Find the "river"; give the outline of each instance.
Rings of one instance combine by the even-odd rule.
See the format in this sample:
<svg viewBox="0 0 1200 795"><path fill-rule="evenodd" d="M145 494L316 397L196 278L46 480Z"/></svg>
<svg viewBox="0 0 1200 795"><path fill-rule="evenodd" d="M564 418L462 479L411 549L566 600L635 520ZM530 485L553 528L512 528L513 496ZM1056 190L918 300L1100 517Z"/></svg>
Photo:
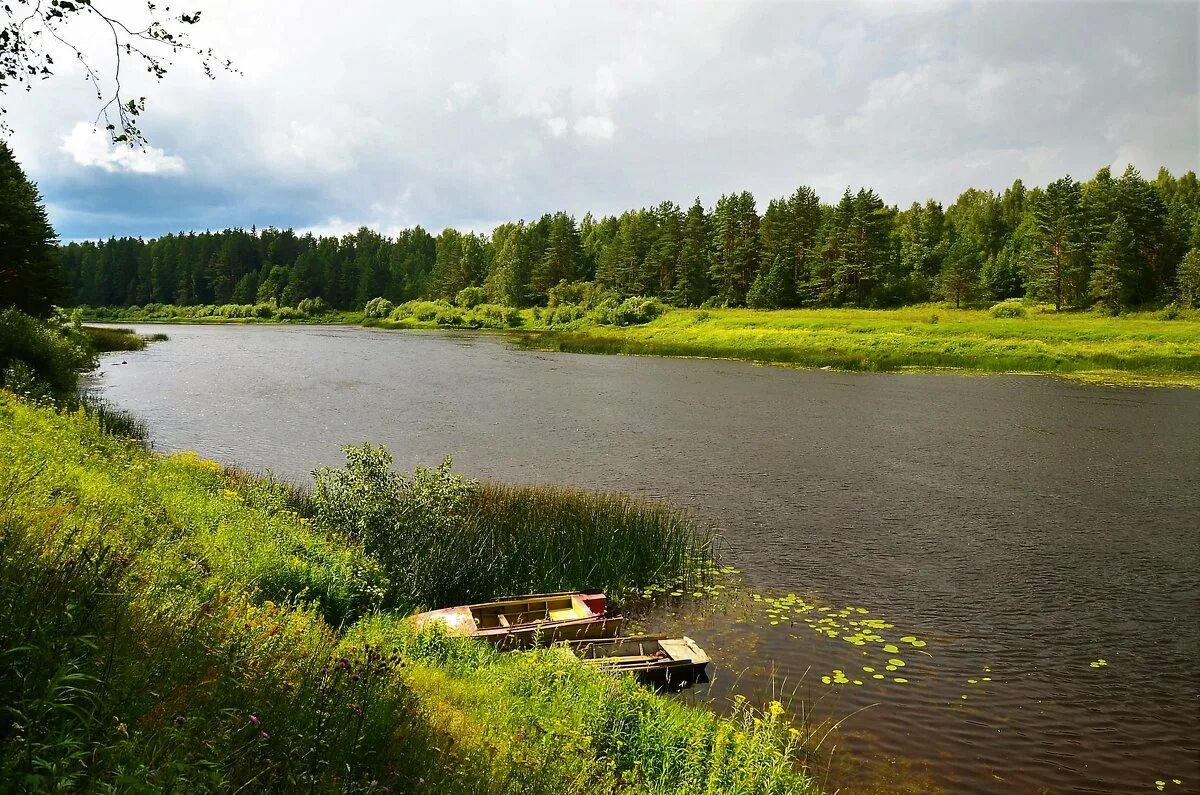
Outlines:
<svg viewBox="0 0 1200 795"><path fill-rule="evenodd" d="M1200 791L1200 390L1095 387L1040 377L864 374L795 370L730 362L528 352L510 349L499 336L348 329L343 327L224 326L141 327L171 335L143 351L106 355L92 384L109 399L144 420L161 450L194 449L210 457L305 480L315 466L341 464L340 445L367 440L387 445L401 469L454 457L457 470L474 477L615 489L678 503L721 528L728 562L741 570L745 585L737 607L663 610L661 626L685 628L718 662L715 685L690 697L722 700L733 689L756 697L780 689L820 719L847 717L842 744L871 762L872 773L835 765L829 782L851 791L889 790L888 778L932 782L949 792L1156 792ZM892 642L896 657L853 641L868 618L893 626L873 630ZM845 685L821 683L844 670ZM812 631L832 615L833 632Z"/></svg>

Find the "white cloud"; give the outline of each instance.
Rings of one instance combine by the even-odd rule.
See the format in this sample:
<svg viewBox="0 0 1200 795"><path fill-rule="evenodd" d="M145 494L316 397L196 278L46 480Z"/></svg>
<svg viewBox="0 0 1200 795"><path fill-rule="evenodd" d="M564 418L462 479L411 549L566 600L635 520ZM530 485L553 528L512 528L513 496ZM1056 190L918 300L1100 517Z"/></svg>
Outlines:
<svg viewBox="0 0 1200 795"><path fill-rule="evenodd" d="M148 146L144 149L133 149L113 143L105 132L86 122L78 122L63 139L61 150L71 155L76 164L91 167L98 167L108 172L125 172L141 174L182 174L185 170L184 160L177 156L168 155L160 148Z"/></svg>
<svg viewBox="0 0 1200 795"><path fill-rule="evenodd" d="M573 128L576 135L597 140L612 140L616 128L612 119L606 116L583 116L576 121Z"/></svg>
<svg viewBox="0 0 1200 795"><path fill-rule="evenodd" d="M678 0L566 5L504 0L483 7L468 0L400 4L369 0L341 4L336 15L321 0L294 0L282 16L270 4L206 0L203 22L188 34L233 60L245 73L209 80L183 56L163 83L129 72L125 94L148 97L142 125L155 148L143 153L118 150L78 121L97 112L95 98L70 57L55 78L5 98L15 154L45 192L64 237L270 223L346 232L364 223L382 230L416 222L431 230L537 216L548 211L611 213L668 200L712 204L722 192L751 190L762 205L806 183L835 201L845 186L873 186L890 204L935 198L948 203L966 186L1002 188L1018 177L1031 184L1068 173L1084 177L1104 163L1131 158L1146 173L1194 168L1200 143L1199 45L1194 4L1032 3L876 4L744 2L701 5ZM108 172L171 174L172 197L151 206ZM96 30L94 51L105 53L104 30Z"/></svg>

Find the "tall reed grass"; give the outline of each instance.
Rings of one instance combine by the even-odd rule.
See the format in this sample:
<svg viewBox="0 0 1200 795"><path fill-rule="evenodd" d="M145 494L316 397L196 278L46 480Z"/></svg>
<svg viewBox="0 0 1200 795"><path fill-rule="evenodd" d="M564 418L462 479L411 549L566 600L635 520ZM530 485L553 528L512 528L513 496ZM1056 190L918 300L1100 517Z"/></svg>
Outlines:
<svg viewBox="0 0 1200 795"><path fill-rule="evenodd" d="M391 454L370 444L345 448L347 463L343 469L318 469L312 501L317 526L353 540L381 562L389 577L388 607L403 610L459 604L524 593L597 588L617 595L656 583L697 580L712 567L712 533L688 515L666 505L649 503L618 494L594 493L556 487L514 486L469 481L453 473L449 458L437 468L419 468L410 475L391 471Z"/></svg>
<svg viewBox="0 0 1200 795"><path fill-rule="evenodd" d="M128 328L85 326L81 326L95 352L99 353L119 351L134 351L143 350L148 344L147 339L133 330Z"/></svg>

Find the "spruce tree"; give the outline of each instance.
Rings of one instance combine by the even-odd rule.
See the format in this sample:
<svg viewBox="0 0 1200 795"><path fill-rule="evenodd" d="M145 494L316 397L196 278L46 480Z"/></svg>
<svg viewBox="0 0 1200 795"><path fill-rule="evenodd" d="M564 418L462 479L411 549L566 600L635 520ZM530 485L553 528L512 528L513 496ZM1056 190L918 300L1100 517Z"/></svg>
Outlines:
<svg viewBox="0 0 1200 795"><path fill-rule="evenodd" d="M1185 308L1200 308L1200 249L1192 248L1184 257L1178 269L1177 277L1178 283L1178 300Z"/></svg>
<svg viewBox="0 0 1200 795"><path fill-rule="evenodd" d="M0 309L12 307L37 316L48 316L54 305L65 299L64 284L60 273L56 234L51 226L41 197L35 185L27 178L6 142L0 141Z"/></svg>
<svg viewBox="0 0 1200 795"><path fill-rule="evenodd" d="M1112 314L1118 313L1125 305L1128 299L1128 283L1136 254L1132 235L1123 215L1118 214L1111 224L1107 235L1096 251L1094 267L1089 282L1089 297L1096 306Z"/></svg>
<svg viewBox="0 0 1200 795"><path fill-rule="evenodd" d="M1074 302L1079 294L1085 267L1085 224L1080 185L1068 176L1049 184L1043 193L1037 196L1034 205L1034 235L1028 261L1031 284L1036 295L1053 301L1057 311Z"/></svg>

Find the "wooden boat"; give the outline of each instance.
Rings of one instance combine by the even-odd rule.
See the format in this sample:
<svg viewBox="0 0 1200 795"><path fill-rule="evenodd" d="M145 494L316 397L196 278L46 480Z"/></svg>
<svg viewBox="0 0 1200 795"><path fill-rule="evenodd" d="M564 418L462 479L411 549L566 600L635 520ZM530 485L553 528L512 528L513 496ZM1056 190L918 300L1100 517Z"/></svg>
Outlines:
<svg viewBox="0 0 1200 795"><path fill-rule="evenodd" d="M613 673L630 673L644 683L669 689L679 689L697 683L709 682L710 657L689 637L675 638L651 635L644 635L595 641L578 641L567 644L573 653L585 663Z"/></svg>
<svg viewBox="0 0 1200 795"><path fill-rule="evenodd" d="M616 637L624 619L618 611L610 609L605 594L597 592L587 593L562 592L551 594L521 596L473 605L444 608L419 614L412 619L419 628L440 621L451 635L476 637L490 641L505 648L527 648L536 644L547 645L563 641L593 640Z"/></svg>

